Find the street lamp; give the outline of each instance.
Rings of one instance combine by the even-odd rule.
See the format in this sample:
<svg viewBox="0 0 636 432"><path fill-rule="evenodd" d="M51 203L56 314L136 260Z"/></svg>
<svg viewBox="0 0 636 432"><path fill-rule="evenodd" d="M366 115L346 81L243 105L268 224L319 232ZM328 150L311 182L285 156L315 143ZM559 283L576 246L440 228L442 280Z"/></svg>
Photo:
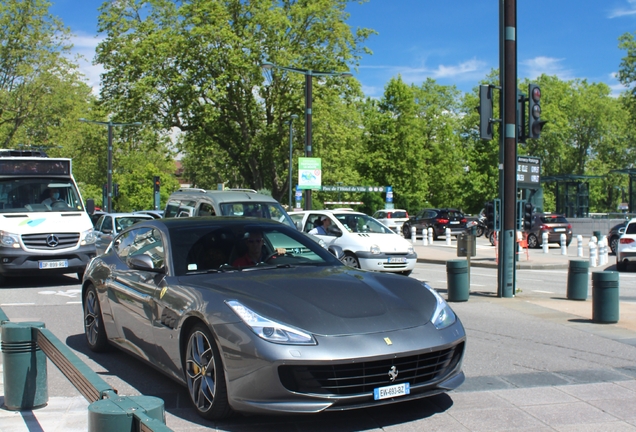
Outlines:
<svg viewBox="0 0 636 432"><path fill-rule="evenodd" d="M274 68L290 72L305 74L305 157L312 157L312 76L335 76L349 77L354 76L349 72L333 72L316 71L305 69L279 66L270 62L263 62L261 66L264 70L270 70ZM311 210L311 189L305 189L305 210Z"/></svg>
<svg viewBox="0 0 636 432"><path fill-rule="evenodd" d="M292 170L293 148L293 130L292 126L293 120L297 119L299 116L293 113L288 121L289 125L289 202L290 212L292 208Z"/></svg>
<svg viewBox="0 0 636 432"><path fill-rule="evenodd" d="M128 123L105 122L101 121L94 121L81 118L79 120L80 122L91 123L95 124L104 125L108 127L108 158L107 165L108 163L107 173L107 195L106 212L112 212L112 173L113 169L112 164L113 150L112 145L113 135L112 128L115 126L138 126L142 124L140 122Z"/></svg>

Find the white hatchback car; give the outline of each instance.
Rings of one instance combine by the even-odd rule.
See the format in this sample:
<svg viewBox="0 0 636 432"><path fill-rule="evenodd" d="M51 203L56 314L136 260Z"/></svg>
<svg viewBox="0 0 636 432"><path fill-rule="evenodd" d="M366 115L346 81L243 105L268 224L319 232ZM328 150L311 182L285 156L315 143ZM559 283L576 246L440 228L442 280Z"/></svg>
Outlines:
<svg viewBox="0 0 636 432"><path fill-rule="evenodd" d="M326 235L313 234L324 241L327 245L335 245L341 247L344 253L343 262L349 266L366 270L398 273L409 275L415 267L417 256L413 248L412 244L375 219L363 213L346 210L306 210L289 214L301 231L308 233L319 224L323 218L329 218L331 222Z"/></svg>
<svg viewBox="0 0 636 432"><path fill-rule="evenodd" d="M376 219L385 225L398 234L402 234L402 227L404 223L409 220L408 211L401 209L383 209L375 212L372 217Z"/></svg>
<svg viewBox="0 0 636 432"><path fill-rule="evenodd" d="M636 262L636 218L629 220L624 230L618 241L616 252L616 271L625 271L630 263Z"/></svg>

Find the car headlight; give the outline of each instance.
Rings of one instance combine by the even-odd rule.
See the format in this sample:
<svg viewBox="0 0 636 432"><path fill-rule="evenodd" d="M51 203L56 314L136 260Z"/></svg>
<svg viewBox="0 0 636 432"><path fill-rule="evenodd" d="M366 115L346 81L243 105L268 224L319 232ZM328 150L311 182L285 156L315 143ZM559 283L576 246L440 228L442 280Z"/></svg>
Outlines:
<svg viewBox="0 0 636 432"><path fill-rule="evenodd" d="M224 302L241 318L241 320L250 327L253 332L261 338L267 341L281 344L304 345L316 345L316 342L311 334L302 331L286 325L281 324L261 316L243 305L239 302L234 300Z"/></svg>
<svg viewBox="0 0 636 432"><path fill-rule="evenodd" d="M430 320L437 329L443 329L453 324L456 320L456 316L448 304L433 288L426 284L422 284L435 296L437 302L435 310Z"/></svg>
<svg viewBox="0 0 636 432"><path fill-rule="evenodd" d="M374 244L370 246L370 252L373 254L380 254L382 253L380 247Z"/></svg>
<svg viewBox="0 0 636 432"><path fill-rule="evenodd" d="M81 233L81 240L80 244L83 245L93 244L96 242L97 238L95 232L92 228L90 229L85 231Z"/></svg>
<svg viewBox="0 0 636 432"><path fill-rule="evenodd" d="M15 234L4 231L0 231L0 247L20 248L20 239L18 234Z"/></svg>

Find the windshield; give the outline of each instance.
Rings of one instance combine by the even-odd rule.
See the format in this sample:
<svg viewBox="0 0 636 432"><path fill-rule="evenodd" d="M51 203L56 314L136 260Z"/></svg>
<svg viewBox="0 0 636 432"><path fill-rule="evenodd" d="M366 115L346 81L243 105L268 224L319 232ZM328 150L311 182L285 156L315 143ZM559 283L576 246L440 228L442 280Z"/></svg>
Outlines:
<svg viewBox="0 0 636 432"><path fill-rule="evenodd" d="M291 232L287 229L277 229L272 227L249 224L229 227L216 225L196 226L181 226L170 230L171 246L175 275L180 276L204 272L227 271L243 271L254 269L275 268L281 266L321 266L342 264L333 255L311 239L295 230ZM243 263L249 248L253 246L255 232L261 240L259 244L259 256L253 263Z"/></svg>
<svg viewBox="0 0 636 432"><path fill-rule="evenodd" d="M394 234L393 231L375 219L365 214L358 214L344 213L334 215L339 221L349 232L368 233L379 233Z"/></svg>
<svg viewBox="0 0 636 432"><path fill-rule="evenodd" d="M241 202L234 202L232 203L224 203L220 204L221 212L223 216L233 216L256 217L270 219L283 223L291 227L296 228L296 227L287 213L278 203Z"/></svg>
<svg viewBox="0 0 636 432"><path fill-rule="evenodd" d="M47 212L83 211L83 206L75 186L70 182L53 178L22 178L0 179L0 213Z"/></svg>

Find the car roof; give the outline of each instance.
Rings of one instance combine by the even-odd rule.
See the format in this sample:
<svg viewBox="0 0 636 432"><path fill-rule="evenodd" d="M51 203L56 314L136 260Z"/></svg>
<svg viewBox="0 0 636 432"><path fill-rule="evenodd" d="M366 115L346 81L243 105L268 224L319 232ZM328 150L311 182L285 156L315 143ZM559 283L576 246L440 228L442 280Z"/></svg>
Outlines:
<svg viewBox="0 0 636 432"><path fill-rule="evenodd" d="M263 227L273 227L295 231L293 228L288 225L273 220L260 218L224 216L206 216L202 217L196 216L197 217L156 219L150 217L147 222L143 222L144 225L162 225L169 229L189 226L194 227L210 225L211 226L232 226L253 225Z"/></svg>
<svg viewBox="0 0 636 432"><path fill-rule="evenodd" d="M210 190L195 188L182 188L174 192L170 197L171 199L184 196L196 199L202 197L206 197L215 202L229 202L250 200L270 202L274 202L279 203L272 196L261 194L252 189L236 189L214 190Z"/></svg>
<svg viewBox="0 0 636 432"><path fill-rule="evenodd" d="M338 209L328 209L324 210L309 210L297 211L289 214L305 214L310 213L323 214L327 215L328 214L354 214L367 215L364 213L350 210Z"/></svg>

